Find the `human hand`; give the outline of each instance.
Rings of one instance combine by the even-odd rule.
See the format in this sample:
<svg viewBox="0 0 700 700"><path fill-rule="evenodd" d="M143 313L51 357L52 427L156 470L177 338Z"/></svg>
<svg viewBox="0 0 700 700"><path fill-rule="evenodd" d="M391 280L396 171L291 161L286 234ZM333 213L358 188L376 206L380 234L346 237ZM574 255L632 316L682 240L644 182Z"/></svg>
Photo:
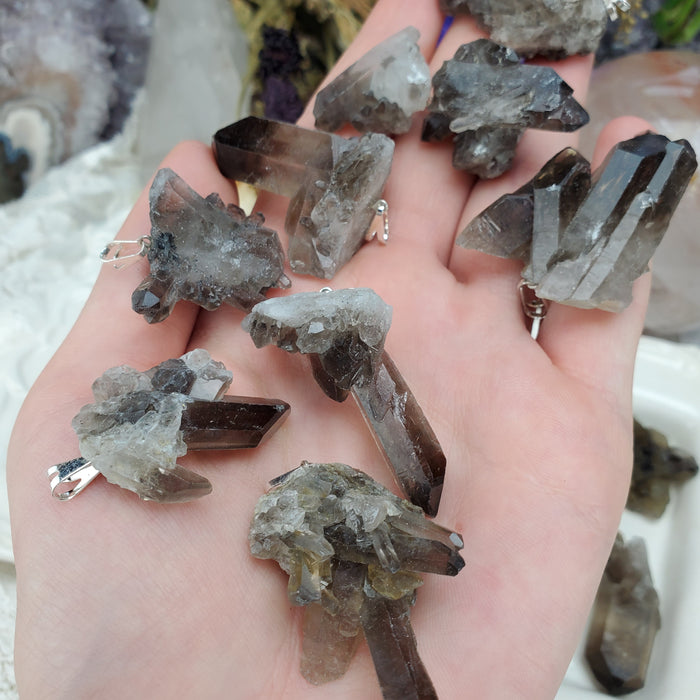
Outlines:
<svg viewBox="0 0 700 700"><path fill-rule="evenodd" d="M8 475L18 586L16 675L23 697L172 698L380 697L368 652L363 646L343 679L315 689L299 675L301 612L288 606L285 577L274 563L255 560L248 553L247 532L254 506L269 480L306 460L347 463L391 486L391 477L355 406L328 401L313 381L306 359L274 348L257 349L240 327L243 313L228 307L209 313L181 301L166 322L149 326L130 309L130 293L145 275L145 261L120 271L104 269L75 327L30 392L16 424L9 451ZM455 580L427 575L412 616L422 658L441 698L544 698L556 693L585 621L624 506L631 465L631 385L633 361L648 292L648 275L636 284L634 304L619 315L553 305L536 343L525 327L518 295L519 265L453 246L456 234L491 201L527 181L554 153L574 141L572 135L528 131L518 147L515 169L497 180L477 182L451 168L451 147L420 143L418 119L411 133L398 138L392 173L385 194L391 206L391 242L386 248L367 244L332 281L333 288L368 286L395 309L386 345L430 421L447 455L447 473L438 522L463 534L466 567ZM233 393L282 398L293 406L289 419L264 447L251 451L189 454L180 461L214 483L212 495L188 504L155 505L99 480L74 502L60 503L49 496L45 467L78 454L70 419L91 398L90 383L107 368L125 363L142 370L201 346L234 372ZM338 70L408 23L417 26L433 73L457 46L479 36L472 22L458 19L439 48L434 50L442 19L435 4L381 0ZM237 199L232 184L220 176L207 146L183 144L165 162L203 195L216 190L226 202ZM555 67L581 98L591 69L590 57L562 61ZM142 195L118 237L131 240L149 231L147 196ZM622 120L603 132L596 161L616 142L646 128L640 121ZM256 206L282 237L286 200L264 195ZM292 292L320 289L322 282L293 275Z"/></svg>

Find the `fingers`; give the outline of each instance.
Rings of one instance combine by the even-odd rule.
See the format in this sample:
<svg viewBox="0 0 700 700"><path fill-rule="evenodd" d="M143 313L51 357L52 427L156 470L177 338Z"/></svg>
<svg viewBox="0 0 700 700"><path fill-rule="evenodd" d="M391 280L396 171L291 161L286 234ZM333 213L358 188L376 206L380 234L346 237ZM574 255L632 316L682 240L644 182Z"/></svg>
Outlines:
<svg viewBox="0 0 700 700"><path fill-rule="evenodd" d="M633 357L642 329L650 287L650 274L645 274L635 282L632 304L619 314L597 310L584 310L553 303L543 324L539 342L554 363L568 374L594 386L607 387L612 396L623 396L629 399L633 372ZM648 123L640 119L625 116L612 122L601 131L592 164L595 168L615 144L648 130Z"/></svg>

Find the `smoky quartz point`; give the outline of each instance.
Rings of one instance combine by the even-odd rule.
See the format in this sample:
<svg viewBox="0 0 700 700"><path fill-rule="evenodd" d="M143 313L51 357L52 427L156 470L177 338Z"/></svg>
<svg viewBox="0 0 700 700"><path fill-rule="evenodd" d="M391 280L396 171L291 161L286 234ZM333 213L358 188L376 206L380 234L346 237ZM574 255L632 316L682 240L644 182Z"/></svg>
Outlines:
<svg viewBox="0 0 700 700"><path fill-rule="evenodd" d="M257 305L243 321L243 327L251 336L257 347L274 344L288 352L300 352L309 355L314 376L324 393L337 402L353 394L382 452L406 496L431 516L437 513L445 475L446 459L437 437L406 382L384 348L384 343L391 321L391 309L373 290L360 288L321 292L301 293L267 300Z"/></svg>
<svg viewBox="0 0 700 700"><path fill-rule="evenodd" d="M525 263L523 278L538 297L577 307L620 311L631 302L632 282L647 270L649 261L665 233L671 217L697 166L695 152L686 140L671 141L662 135L647 133L617 144L592 175L587 161L573 149L565 149L555 156L527 183L514 193L502 196L473 220L458 236L456 244L493 255L517 259Z"/></svg>
<svg viewBox="0 0 700 700"><path fill-rule="evenodd" d="M249 534L250 553L261 559L274 559L289 576L288 597L292 605L305 605L301 672L310 683L319 684L335 680L346 672L361 636L367 640L384 698L391 700L437 698L434 687L419 656L410 620L410 609L415 600L415 589L423 583L420 574L426 572L454 576L465 566L459 551L464 545L461 536L426 519L419 508L399 498L365 474L344 464L316 464L304 462L300 467L274 480L270 491L258 500Z"/></svg>
<svg viewBox="0 0 700 700"><path fill-rule="evenodd" d="M585 648L586 659L596 678L610 695L628 694L644 686L649 662L656 634L661 625L658 596L652 582L647 560L646 548L641 538L632 538L627 542L618 534L602 578L595 602Z"/></svg>
<svg viewBox="0 0 700 700"><path fill-rule="evenodd" d="M348 139L332 134L256 117L248 117L218 131L214 136L213 148L219 169L227 177L291 199L286 216L285 229L290 238L288 254L292 271L329 280L360 248L375 216L392 163L394 142L382 134L368 133L359 138Z"/></svg>
<svg viewBox="0 0 700 700"><path fill-rule="evenodd" d="M373 132L387 134L400 134L409 131L413 114L424 109L430 97L430 72L417 44L419 33L417 29L409 26L381 42L336 78L317 95L314 106L315 128L327 131L336 131L347 122L361 132Z"/></svg>
<svg viewBox="0 0 700 700"><path fill-rule="evenodd" d="M673 484L679 485L698 474L698 465L693 455L683 450L670 446L665 435L659 431L645 426L635 419L634 428L634 457L632 478L626 506L629 510L641 513L649 517L658 518L663 514L670 499L670 489Z"/></svg>
<svg viewBox="0 0 700 700"><path fill-rule="evenodd" d="M569 55L595 52L606 28L608 19L604 0L578 0L574 2L567 0L440 0L440 9L449 14L472 14L493 40L513 48L527 57L537 54L557 59Z"/></svg>
<svg viewBox="0 0 700 700"><path fill-rule="evenodd" d="M177 464L176 460L190 450L247 448L256 446L277 428L289 409L283 401L223 395L231 382L232 375L221 363L213 360L205 350L196 349L177 359L168 360L143 373L127 366L108 369L93 385L95 403L84 406L73 420L73 427L78 437L83 466L87 461L109 481L138 494L142 499L163 502L187 501L208 494L212 486L207 479ZM67 471L58 465L59 476Z"/></svg>
<svg viewBox="0 0 700 700"><path fill-rule="evenodd" d="M172 170L165 168L158 171L151 186L149 195L151 227L150 240L147 250L150 273L132 294L132 308L150 323L159 322L167 318L178 300L188 300L208 310L213 310L226 303L246 311L263 299L268 288L289 286L289 281L284 274L284 255L277 233L263 225L264 219L260 213L248 217L236 204L225 205L215 192L204 199L193 190Z"/></svg>
<svg viewBox="0 0 700 700"><path fill-rule="evenodd" d="M584 126L589 120L588 114L573 96L573 90L552 68L523 64L515 51L486 39L480 39L459 48L452 59L445 61L433 78L433 96L424 125L422 137L424 141L438 141L454 138L453 166L485 178L497 177L510 168L521 136L527 128L569 132Z"/></svg>

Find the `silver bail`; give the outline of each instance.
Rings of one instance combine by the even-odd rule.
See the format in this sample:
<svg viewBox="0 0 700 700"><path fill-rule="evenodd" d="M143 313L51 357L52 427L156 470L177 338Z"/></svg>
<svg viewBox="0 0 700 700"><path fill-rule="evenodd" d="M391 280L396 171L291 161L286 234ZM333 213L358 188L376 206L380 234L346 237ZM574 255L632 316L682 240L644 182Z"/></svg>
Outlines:
<svg viewBox="0 0 700 700"><path fill-rule="evenodd" d="M100 473L91 463L83 458L79 457L53 466L48 469L48 476L52 477L50 484L52 496L62 501L70 500L77 495L97 477Z"/></svg>
<svg viewBox="0 0 700 700"><path fill-rule="evenodd" d="M546 315L549 307L549 303L537 296L534 291L535 286L528 283L522 278L518 286L523 312L532 322L530 330L531 337L535 340L537 340L542 322Z"/></svg>

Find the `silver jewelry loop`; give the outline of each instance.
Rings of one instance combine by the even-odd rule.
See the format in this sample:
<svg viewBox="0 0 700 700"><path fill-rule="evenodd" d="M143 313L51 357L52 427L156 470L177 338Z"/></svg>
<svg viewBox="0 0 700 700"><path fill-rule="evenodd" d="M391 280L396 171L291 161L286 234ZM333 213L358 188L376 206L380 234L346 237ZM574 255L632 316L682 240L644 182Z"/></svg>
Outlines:
<svg viewBox="0 0 700 700"><path fill-rule="evenodd" d="M48 476L52 477L50 484L52 496L62 501L71 500L93 481L100 473L90 462L81 457L48 468Z"/></svg>
<svg viewBox="0 0 700 700"><path fill-rule="evenodd" d="M538 297L534 291L535 285L528 284L525 280L521 280L518 286L523 312L532 321L530 330L530 334L533 339L537 340L543 319L546 317L549 306L548 302Z"/></svg>
<svg viewBox="0 0 700 700"><path fill-rule="evenodd" d="M115 269L120 269L134 262L137 258L145 256L148 250L150 243L150 236L146 235L134 240L120 240L112 241L106 245L100 254L100 258L103 263L112 263ZM138 249L132 252L134 246L138 246Z"/></svg>
<svg viewBox="0 0 700 700"><path fill-rule="evenodd" d="M381 199L376 202L375 207L376 216L382 216L383 227L381 235L376 229L366 233L365 240L369 242L376 238L381 244L386 245L389 240L388 204L386 200Z"/></svg>

